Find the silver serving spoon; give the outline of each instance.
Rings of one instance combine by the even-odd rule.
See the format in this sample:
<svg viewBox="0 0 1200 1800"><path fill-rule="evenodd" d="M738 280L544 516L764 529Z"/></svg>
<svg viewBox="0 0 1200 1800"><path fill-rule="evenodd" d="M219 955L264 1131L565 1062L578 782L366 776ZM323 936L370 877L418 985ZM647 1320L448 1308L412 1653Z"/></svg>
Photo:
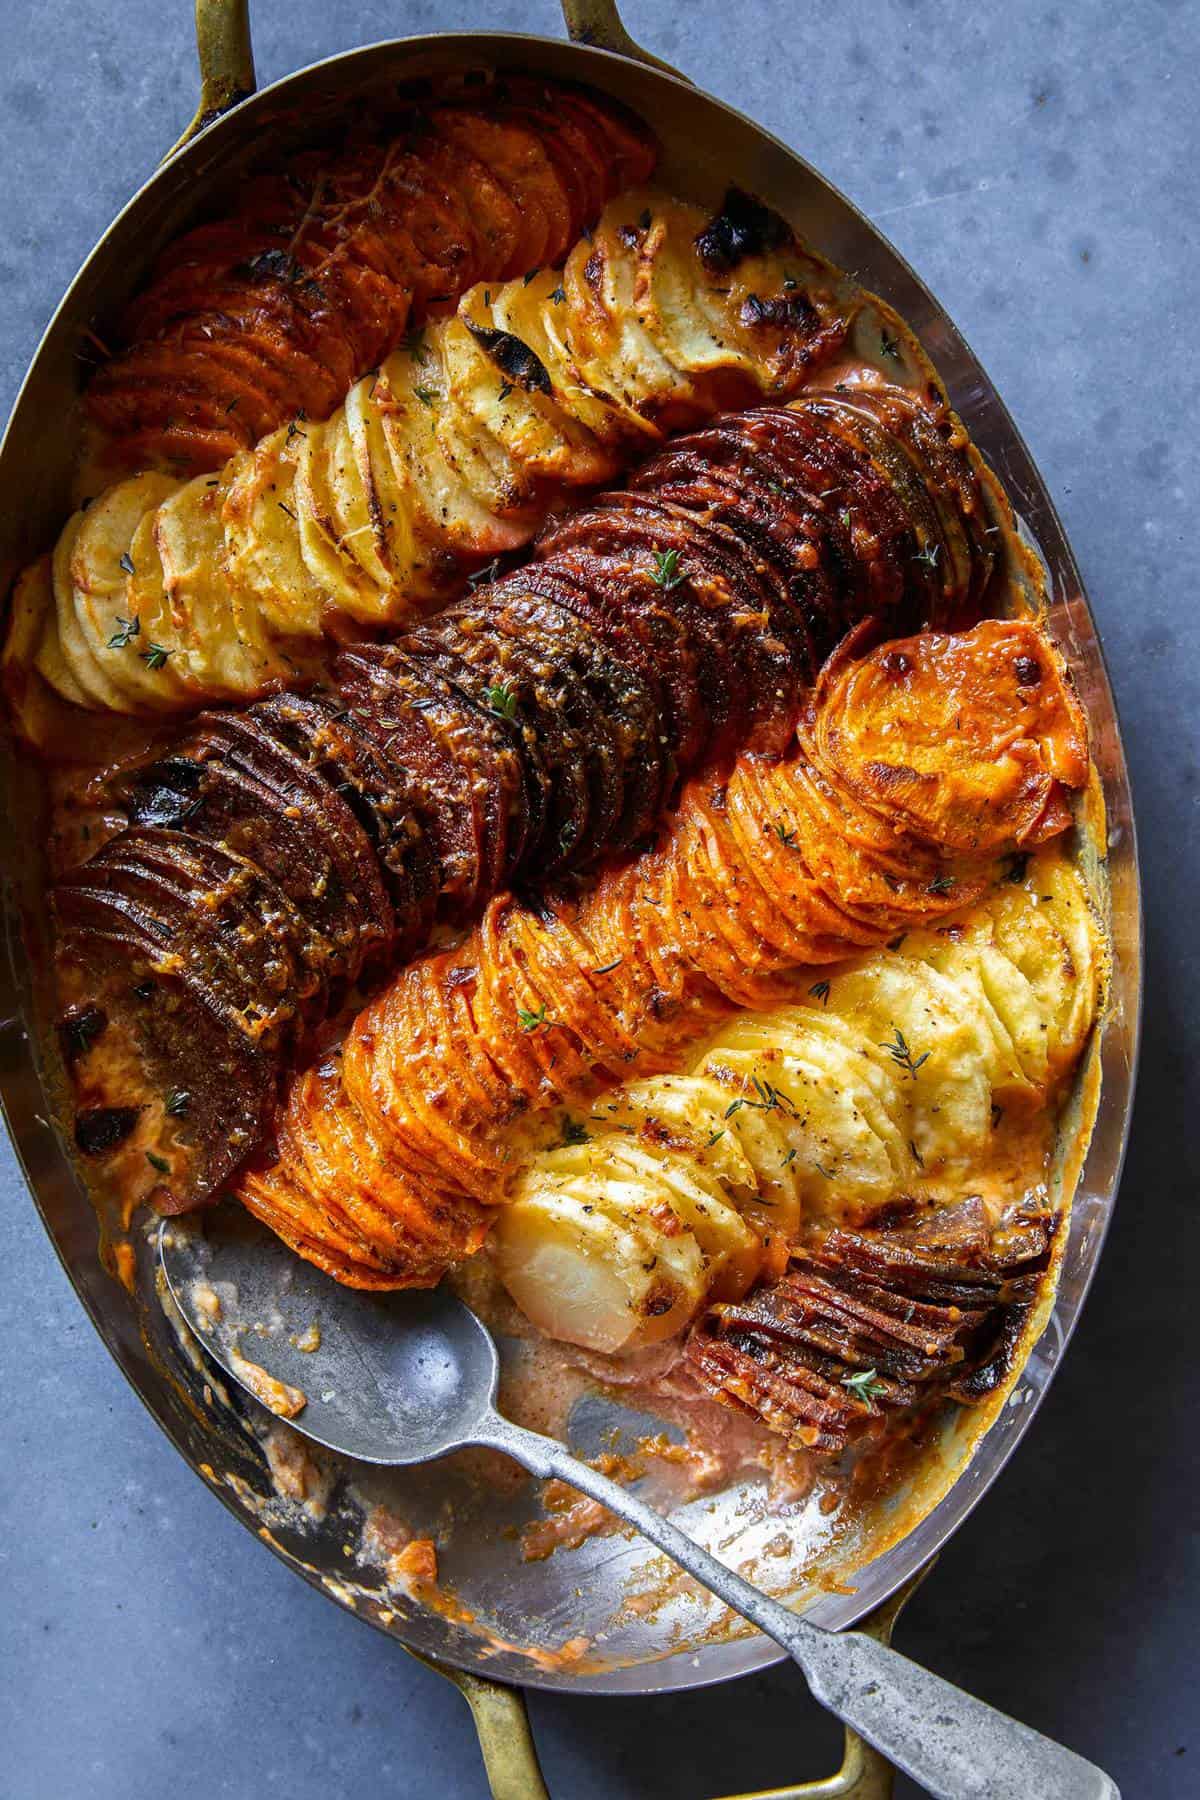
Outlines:
<svg viewBox="0 0 1200 1800"><path fill-rule="evenodd" d="M561 1443L510 1422L495 1409L499 1367L495 1344L484 1324L446 1288L370 1296L344 1288L294 1256L272 1235L242 1215L231 1219L211 1215L205 1230L170 1219L159 1228L159 1255L172 1295L201 1344L241 1386L262 1389L261 1371L308 1396L293 1428L326 1447L374 1464L403 1466L427 1462L469 1445L502 1450L539 1478L557 1478L609 1507L728 1605L780 1644L800 1667L814 1696L940 1800L1121 1800L1115 1782L1090 1763L863 1634L825 1632L762 1593L626 1489L573 1456ZM294 1343L318 1319L320 1353L307 1353Z"/></svg>

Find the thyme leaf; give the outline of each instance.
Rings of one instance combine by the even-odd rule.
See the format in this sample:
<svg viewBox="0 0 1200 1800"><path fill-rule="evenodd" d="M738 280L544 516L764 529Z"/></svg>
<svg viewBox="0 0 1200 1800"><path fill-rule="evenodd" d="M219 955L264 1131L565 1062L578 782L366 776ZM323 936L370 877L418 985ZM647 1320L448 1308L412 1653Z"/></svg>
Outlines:
<svg viewBox="0 0 1200 1800"><path fill-rule="evenodd" d="M880 1045L892 1058L895 1064L915 1081L918 1070L929 1057L930 1052L926 1051L914 1059L912 1051L899 1027L893 1026L894 1039Z"/></svg>
<svg viewBox="0 0 1200 1800"><path fill-rule="evenodd" d="M873 1368L856 1372L843 1378L841 1384L857 1398L865 1403L870 1404L880 1395L886 1391L886 1383L879 1379L877 1371Z"/></svg>
<svg viewBox="0 0 1200 1800"><path fill-rule="evenodd" d="M544 1002L539 1008L533 1010L517 1007L517 1018L522 1032L533 1033L547 1024L547 1008Z"/></svg>
<svg viewBox="0 0 1200 1800"><path fill-rule="evenodd" d="M508 683L498 683L490 686L485 690L484 697L489 709L498 716L509 721L515 720L517 709L517 698L515 690Z"/></svg>
<svg viewBox="0 0 1200 1800"><path fill-rule="evenodd" d="M117 628L109 639L107 647L111 649L118 649L126 647L140 634L140 615L135 615L130 618L115 616L114 621Z"/></svg>
<svg viewBox="0 0 1200 1800"><path fill-rule="evenodd" d="M680 569L680 554L677 549L653 552L654 568L651 579L665 591L670 591L687 579L687 571Z"/></svg>

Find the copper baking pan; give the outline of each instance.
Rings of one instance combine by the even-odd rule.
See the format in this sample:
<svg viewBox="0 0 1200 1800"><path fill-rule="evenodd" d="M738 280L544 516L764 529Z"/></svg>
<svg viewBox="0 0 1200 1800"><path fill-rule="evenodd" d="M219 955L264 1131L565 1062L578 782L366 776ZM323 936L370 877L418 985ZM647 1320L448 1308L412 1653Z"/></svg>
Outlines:
<svg viewBox="0 0 1200 1800"><path fill-rule="evenodd" d="M30 366L0 448L0 482L11 501L0 514L0 592L20 566L51 543L69 507L84 336L118 311L164 243L203 211L263 151L298 144L323 116L416 77L480 67L517 68L586 82L615 94L653 123L665 147L661 180L688 196L711 201L732 181L762 195L822 251L897 309L919 337L978 447L1007 487L1025 537L1045 565L1051 629L1066 653L1089 715L1107 815L1106 858L1096 830L1084 851L1110 922L1114 968L1106 1016L1062 1131L1062 1179L1078 1178L1054 1310L1013 1391L977 1444L948 1429L943 1460L917 1510L926 1516L856 1574L851 1592L795 1590L820 1623L837 1629L864 1619L905 1586L989 1488L1028 1427L1066 1347L1095 1270L1119 1181L1131 1109L1139 1023L1141 924L1134 821L1118 722L1097 634L1074 560L1046 488L1005 408L960 333L902 258L840 193L784 145L638 48L623 30L611 0L562 0L571 43L520 34L441 34L379 43L336 56L255 93L245 0L196 0L203 93L198 116L170 156L106 231L65 295ZM302 1531L272 1530L269 1546L307 1579L414 1651L465 1675L477 1716L506 1728L488 1741L496 1792L535 1797L541 1790L522 1725L496 1681L600 1693L653 1693L714 1683L771 1664L782 1653L761 1635L711 1636L701 1603L612 1624L649 1547L603 1538L536 1564L522 1564L502 1539L483 1543L451 1571L458 1596L490 1624L491 1640L445 1614L390 1599L341 1553L345 1534L336 1517ZM47 1022L47 929L38 774L5 750L4 913L10 955L0 973L0 1099L32 1195L71 1281L113 1357L180 1452L247 1528L262 1533L254 1495L266 1486L258 1443L233 1412L196 1405L201 1376L185 1365L158 1308L134 1302L98 1259L96 1220L56 1121L61 1076ZM737 1490L685 1522L734 1560L744 1498ZM586 1631L605 1640L604 1662L576 1665L549 1655L583 1605ZM413 1473L405 1502L418 1518L442 1501L443 1466ZM883 1793L885 1775L857 1752L861 1785L848 1772L818 1792ZM1101 1097L1085 1153L1081 1143L1098 1077Z"/></svg>

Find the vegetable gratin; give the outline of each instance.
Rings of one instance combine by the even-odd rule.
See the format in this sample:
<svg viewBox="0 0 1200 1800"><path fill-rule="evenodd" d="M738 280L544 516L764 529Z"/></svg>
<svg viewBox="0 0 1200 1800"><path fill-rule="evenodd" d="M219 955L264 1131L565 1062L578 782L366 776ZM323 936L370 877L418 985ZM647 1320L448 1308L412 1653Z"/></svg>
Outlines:
<svg viewBox="0 0 1200 1800"><path fill-rule="evenodd" d="M996 1396L1013 1380L1052 1295L1065 1219L1048 1181L1058 1122L1105 1001L1109 954L1078 844L1098 801L1084 712L1045 620L1039 568L1018 540L1009 507L904 323L738 186L700 207L656 184L653 133L607 96L525 78L454 85L256 174L233 205L166 249L84 392L76 510L15 583L2 658L9 728L50 785L59 1035L80 1165L117 1241L154 1213L241 1206L335 1280L368 1290L455 1284L564 1380L632 1391L715 1467L733 1430L740 1460L878 1495L924 1452L930 1420Z"/></svg>

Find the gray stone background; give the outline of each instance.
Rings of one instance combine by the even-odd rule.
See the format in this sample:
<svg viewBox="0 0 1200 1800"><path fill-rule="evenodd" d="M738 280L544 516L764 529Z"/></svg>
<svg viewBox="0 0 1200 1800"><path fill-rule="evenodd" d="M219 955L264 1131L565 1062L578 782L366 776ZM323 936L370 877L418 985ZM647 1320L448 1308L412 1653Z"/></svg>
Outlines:
<svg viewBox="0 0 1200 1800"><path fill-rule="evenodd" d="M992 373L1048 479L1090 587L1114 676L1138 800L1149 926L1146 1038L1133 1146L1114 1233L1071 1355L1019 1456L954 1542L901 1626L903 1649L1106 1765L1130 1800L1179 1800L1200 1792L1193 1661L1200 1588L1196 1535L1196 1143L1200 1105L1192 1058L1199 1004L1196 714L1200 705L1194 529L1200 474L1196 447L1200 12L1172 1L1012 0L995 9L912 0L844 0L841 6L630 0L634 35L797 147L877 221L932 286ZM5 1800L186 1800L485 1795L467 1711L450 1687L298 1582L233 1522L158 1433L102 1350L58 1267L4 1148L0 1160L0 1788ZM134 0L102 8L76 0L0 1L0 409L5 413L54 303L93 241L191 115L195 82L189 6ZM698 1800L820 1774L835 1763L838 1734L786 1667L715 1691L650 1701L533 1697L534 1724L555 1800ZM437 29L558 30L553 0L482 0L457 4L257 0L254 35L261 80L362 41Z"/></svg>

